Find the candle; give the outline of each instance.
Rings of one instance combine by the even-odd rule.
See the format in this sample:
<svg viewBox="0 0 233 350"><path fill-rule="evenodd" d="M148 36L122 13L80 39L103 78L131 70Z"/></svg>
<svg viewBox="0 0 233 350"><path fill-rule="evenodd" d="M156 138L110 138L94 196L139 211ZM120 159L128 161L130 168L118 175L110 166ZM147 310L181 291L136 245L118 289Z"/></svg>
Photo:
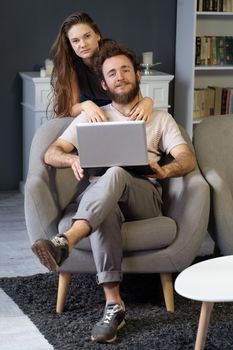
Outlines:
<svg viewBox="0 0 233 350"><path fill-rule="evenodd" d="M49 59L45 59L45 66L46 76L51 76L53 68L53 61Z"/></svg>
<svg viewBox="0 0 233 350"><path fill-rule="evenodd" d="M46 77L46 70L43 68L41 68L40 71L40 77Z"/></svg>
<svg viewBox="0 0 233 350"><path fill-rule="evenodd" d="M143 64L153 64L153 52L143 52Z"/></svg>

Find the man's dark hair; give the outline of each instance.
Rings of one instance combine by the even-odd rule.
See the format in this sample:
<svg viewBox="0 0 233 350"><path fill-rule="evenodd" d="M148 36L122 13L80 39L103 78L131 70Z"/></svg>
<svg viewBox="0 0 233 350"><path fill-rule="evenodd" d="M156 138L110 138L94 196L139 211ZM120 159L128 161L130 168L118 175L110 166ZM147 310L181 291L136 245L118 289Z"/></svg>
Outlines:
<svg viewBox="0 0 233 350"><path fill-rule="evenodd" d="M107 40L101 47L97 58L96 59L95 64L96 72L100 80L104 80L104 78L102 70L103 63L104 63L106 59L117 56L122 55L126 56L131 62L134 68L135 74L139 69L140 71L140 65L137 59L135 54L132 50L121 44L116 42L115 40Z"/></svg>

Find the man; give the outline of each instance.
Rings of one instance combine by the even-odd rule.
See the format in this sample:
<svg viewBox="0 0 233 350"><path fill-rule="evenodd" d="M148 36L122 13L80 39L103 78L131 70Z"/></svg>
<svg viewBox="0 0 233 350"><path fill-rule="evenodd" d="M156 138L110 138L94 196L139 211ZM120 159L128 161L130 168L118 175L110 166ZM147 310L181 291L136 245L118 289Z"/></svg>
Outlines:
<svg viewBox="0 0 233 350"><path fill-rule="evenodd" d="M77 211L73 219L73 223L69 230L51 240L39 240L31 247L42 263L50 270L55 271L68 256L73 247L83 238L89 235L97 271L97 282L103 286L106 299L106 304L103 317L94 327L92 331L92 341L111 343L116 339L117 332L125 323L125 307L120 295L119 287L122 277L121 267L122 255L121 224L125 221L149 218L161 215L161 196L156 179L164 179L168 177L182 176L193 170L196 164L194 155L190 150L181 135L178 127L174 120L167 112L159 111L154 111L150 121L146 125L148 153L153 174L149 178L136 176L117 166L110 168L100 177L91 179L91 183L82 194ZM110 121L128 120L127 114L139 101L141 97L139 87L140 75L134 54L130 50L115 43L110 43L101 48L97 63L97 68L103 87L108 93L113 103L103 108ZM84 111L48 149L44 156L45 163L57 167L71 167L77 179L81 180L84 176L84 172L80 165L78 155L73 152L77 145L76 124L87 121ZM158 161L164 152L172 154L173 160L168 165L158 166Z"/></svg>

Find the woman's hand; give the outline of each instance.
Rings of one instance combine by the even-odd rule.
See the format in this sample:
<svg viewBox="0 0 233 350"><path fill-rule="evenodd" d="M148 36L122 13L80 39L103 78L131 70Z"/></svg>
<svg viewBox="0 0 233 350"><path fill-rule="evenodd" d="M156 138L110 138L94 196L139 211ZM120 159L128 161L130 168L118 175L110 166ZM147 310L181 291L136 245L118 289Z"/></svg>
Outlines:
<svg viewBox="0 0 233 350"><path fill-rule="evenodd" d="M150 120L153 109L153 100L149 97L144 97L142 100L137 103L129 113L128 116L130 120L144 120L145 122L149 122Z"/></svg>
<svg viewBox="0 0 233 350"><path fill-rule="evenodd" d="M88 121L92 123L99 122L103 122L108 120L108 119L102 109L99 107L93 102L88 100L81 103L82 107L82 109L86 114Z"/></svg>

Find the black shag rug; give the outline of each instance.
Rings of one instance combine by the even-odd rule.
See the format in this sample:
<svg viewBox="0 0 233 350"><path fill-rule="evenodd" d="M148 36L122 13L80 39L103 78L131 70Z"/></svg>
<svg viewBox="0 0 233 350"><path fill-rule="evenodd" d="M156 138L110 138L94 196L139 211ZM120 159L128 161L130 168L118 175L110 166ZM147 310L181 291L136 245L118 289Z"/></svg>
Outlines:
<svg viewBox="0 0 233 350"><path fill-rule="evenodd" d="M58 275L46 273L28 277L0 278L0 286L17 304L38 328L48 341L57 350L93 349L144 350L178 350L194 349L195 340L201 304L195 301L189 300L175 294L175 314L167 313L164 302L159 275L126 275L121 287L122 295L127 311L126 325L118 334L117 340L112 344L96 344L91 342L90 337L92 327L102 316L104 305L104 299L102 288L96 285L95 276L87 274L77 274L73 276L68 298L64 312L58 316L55 310ZM216 303L213 310L206 343L205 350L229 350L233 349L233 303Z"/></svg>

